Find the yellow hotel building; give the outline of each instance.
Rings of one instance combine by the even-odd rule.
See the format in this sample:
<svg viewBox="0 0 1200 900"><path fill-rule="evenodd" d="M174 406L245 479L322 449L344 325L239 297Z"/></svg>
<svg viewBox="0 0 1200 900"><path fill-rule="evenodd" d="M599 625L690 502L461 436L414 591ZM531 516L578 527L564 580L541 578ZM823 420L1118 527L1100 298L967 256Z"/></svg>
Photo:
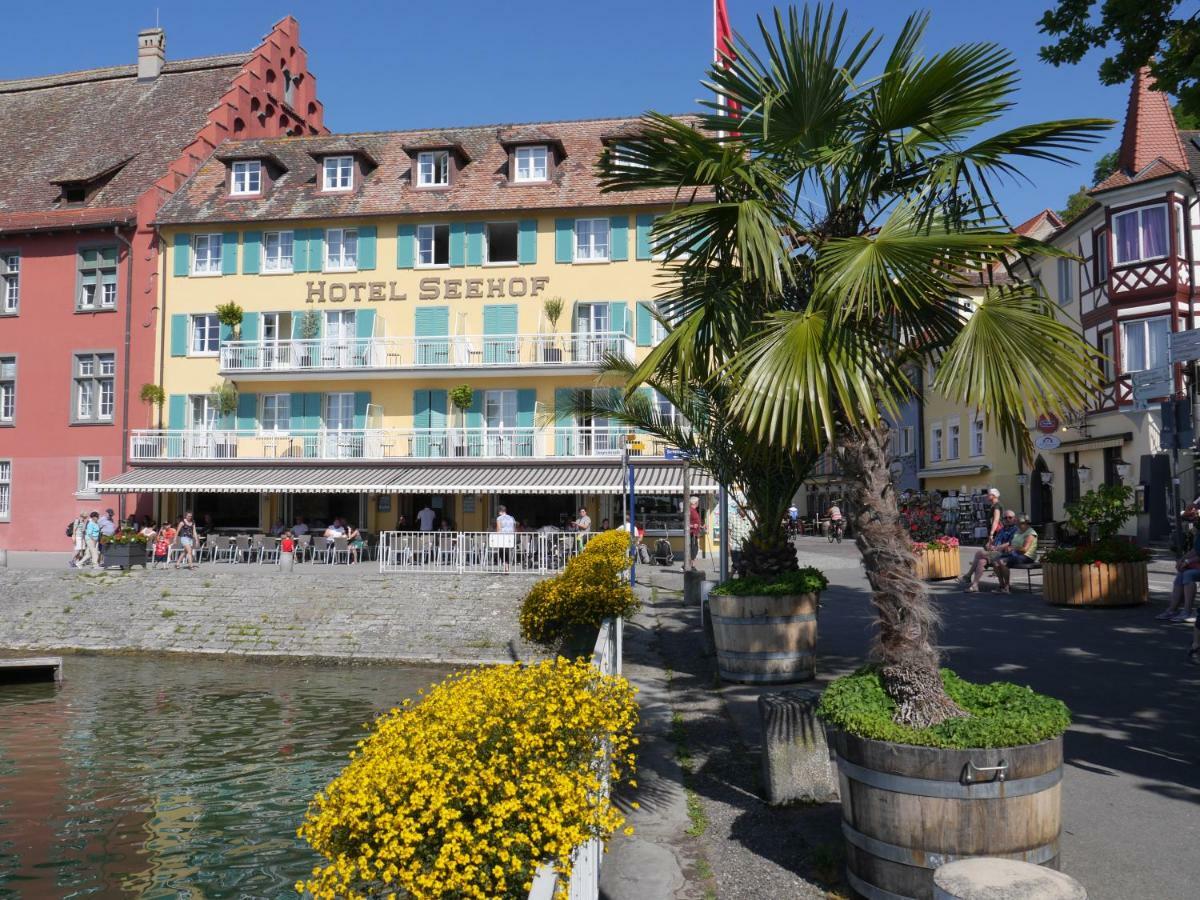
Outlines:
<svg viewBox="0 0 1200 900"><path fill-rule="evenodd" d="M489 530L501 502L526 528L567 525L586 506L595 526L622 521L623 447L634 456L640 517L650 531L680 532L682 495L680 465L663 459L666 447L606 420L579 421L556 413L574 389L597 386L596 364L608 353L639 359L662 335L652 310L661 268L651 247L651 224L676 201L672 191L602 194L594 170L602 152L632 134L637 120L596 120L539 124L228 142L163 206L157 222L162 243L157 367L165 403L147 407L147 428L130 433L130 468L103 489L154 493L160 516L173 517L186 507L222 526L264 529L302 515L313 525L341 516L372 531L394 529L428 504L453 530ZM244 311L237 330L220 323L217 307L233 303ZM457 409L454 388L470 387L470 404ZM716 485L697 475L695 492L712 494Z"/></svg>

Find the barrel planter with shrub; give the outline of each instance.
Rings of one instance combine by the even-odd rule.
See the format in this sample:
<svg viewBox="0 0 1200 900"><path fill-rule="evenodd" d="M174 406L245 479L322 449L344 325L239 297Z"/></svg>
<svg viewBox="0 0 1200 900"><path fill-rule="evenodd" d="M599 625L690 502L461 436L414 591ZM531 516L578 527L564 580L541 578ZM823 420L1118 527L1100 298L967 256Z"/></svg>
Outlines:
<svg viewBox="0 0 1200 900"><path fill-rule="evenodd" d="M1148 602L1148 551L1131 543L1114 539L1103 543L1070 548L1058 548L1048 552L1042 562L1043 590L1046 601L1050 605L1081 607L1115 607L1141 605Z"/></svg>
<svg viewBox="0 0 1200 900"><path fill-rule="evenodd" d="M745 683L787 683L811 679L815 674L815 657L820 593L829 584L824 575L816 568L805 568L769 579L749 577L725 582L712 590L708 601L720 676L725 681Z"/></svg>
<svg viewBox="0 0 1200 900"><path fill-rule="evenodd" d="M913 548L916 560L915 575L922 580L934 581L960 578L962 573L958 538L942 536L923 543L914 543Z"/></svg>
<svg viewBox="0 0 1200 900"><path fill-rule="evenodd" d="M1061 827L1062 734L1070 724L1069 710L1059 701L1011 683L971 684L944 669L941 675L948 695L971 715L924 729L913 729L894 722L895 705L885 691L876 668L869 667L834 681L823 695L818 712L828 727L838 766L848 883L862 896L925 900L934 896L933 875L938 866L962 858L980 856L1009 858L1057 868Z"/></svg>

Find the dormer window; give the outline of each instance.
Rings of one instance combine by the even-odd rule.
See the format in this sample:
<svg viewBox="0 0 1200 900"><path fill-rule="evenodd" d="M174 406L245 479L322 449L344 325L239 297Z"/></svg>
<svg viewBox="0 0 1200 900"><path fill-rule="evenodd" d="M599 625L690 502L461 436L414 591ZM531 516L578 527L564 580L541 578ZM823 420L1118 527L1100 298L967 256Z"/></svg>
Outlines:
<svg viewBox="0 0 1200 900"><path fill-rule="evenodd" d="M82 204L86 199L86 187L82 185L72 185L70 186L64 186L62 190L63 201L68 204Z"/></svg>
<svg viewBox="0 0 1200 900"><path fill-rule="evenodd" d="M257 160L245 160L232 163L231 196L259 195L262 191L262 163Z"/></svg>
<svg viewBox="0 0 1200 900"><path fill-rule="evenodd" d="M1168 253L1168 232L1167 211L1165 205L1156 205L1115 215L1113 219L1115 262L1119 265L1165 257Z"/></svg>
<svg viewBox="0 0 1200 900"><path fill-rule="evenodd" d="M515 151L515 182L539 182L546 181L548 176L548 147L544 145L517 147Z"/></svg>
<svg viewBox="0 0 1200 900"><path fill-rule="evenodd" d="M352 155L328 156L323 159L323 191L350 191L353 187L353 179L354 161Z"/></svg>
<svg viewBox="0 0 1200 900"><path fill-rule="evenodd" d="M426 151L418 153L418 179L417 183L419 187L441 187L448 186L450 182L450 154L448 150L437 150L435 151Z"/></svg>

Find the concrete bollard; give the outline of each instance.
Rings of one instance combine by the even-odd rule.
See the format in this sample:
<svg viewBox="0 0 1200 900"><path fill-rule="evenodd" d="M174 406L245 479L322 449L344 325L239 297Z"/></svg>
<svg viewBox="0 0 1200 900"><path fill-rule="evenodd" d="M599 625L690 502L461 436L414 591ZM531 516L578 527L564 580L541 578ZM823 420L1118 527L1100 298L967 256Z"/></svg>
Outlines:
<svg viewBox="0 0 1200 900"><path fill-rule="evenodd" d="M279 555L279 567L281 573L288 573L292 571L294 567L294 552L281 552Z"/></svg>
<svg viewBox="0 0 1200 900"><path fill-rule="evenodd" d="M816 690L800 690L760 694L758 702L762 731L763 775L767 801L772 804L799 801L823 803L833 800L837 797L837 777L832 765L824 727L814 714L820 695Z"/></svg>
<svg viewBox="0 0 1200 900"><path fill-rule="evenodd" d="M7 549L0 549L0 569L8 566Z"/></svg>
<svg viewBox="0 0 1200 900"><path fill-rule="evenodd" d="M705 573L695 569L684 571L683 584L683 601L685 605L699 605L701 601L701 586L706 579Z"/></svg>
<svg viewBox="0 0 1200 900"><path fill-rule="evenodd" d="M1001 858L977 857L948 863L938 868L934 875L934 900L1087 900L1086 890L1073 878L1055 870L1021 861Z"/></svg>

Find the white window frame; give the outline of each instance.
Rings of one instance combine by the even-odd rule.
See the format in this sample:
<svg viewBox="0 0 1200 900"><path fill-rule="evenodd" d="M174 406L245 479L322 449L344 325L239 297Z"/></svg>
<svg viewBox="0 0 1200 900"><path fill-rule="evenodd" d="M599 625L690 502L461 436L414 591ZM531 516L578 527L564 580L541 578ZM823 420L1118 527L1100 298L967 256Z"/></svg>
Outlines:
<svg viewBox="0 0 1200 900"><path fill-rule="evenodd" d="M256 196L262 193L262 165L260 160L242 160L233 162L232 166L230 196Z"/></svg>
<svg viewBox="0 0 1200 900"><path fill-rule="evenodd" d="M265 232L263 236L263 251L262 272L269 274L285 274L294 272L294 232L290 230Z"/></svg>
<svg viewBox="0 0 1200 900"><path fill-rule="evenodd" d="M191 275L196 276L216 276L222 274L222 235L218 233L193 234L192 241L192 258Z"/></svg>
<svg viewBox="0 0 1200 900"><path fill-rule="evenodd" d="M932 463L941 462L943 458L942 453L943 425L939 422L930 424L930 450L929 461Z"/></svg>
<svg viewBox="0 0 1200 900"><path fill-rule="evenodd" d="M79 289L76 302L76 310L82 312L107 311L116 310L117 300L119 249L114 245L81 247L77 252L78 266ZM86 264L82 254L93 251L96 255L96 262ZM114 251L111 265L105 264L102 254L106 250ZM84 282L89 278L93 279L90 285ZM90 295L86 292L89 286L93 289Z"/></svg>
<svg viewBox="0 0 1200 900"><path fill-rule="evenodd" d="M1156 364L1151 358L1152 347L1150 341L1151 323L1166 322L1168 337L1170 333L1170 315L1165 315L1122 321L1121 326L1122 331L1121 350L1121 373L1126 374L1167 365L1167 346L1165 341ZM1145 366L1137 369L1130 368L1129 361L1129 349L1132 340L1131 333L1135 329L1141 333L1140 338Z"/></svg>
<svg viewBox="0 0 1200 900"><path fill-rule="evenodd" d="M16 315L19 311L20 287L20 251L4 250L0 252L0 287L2 291L0 314L7 315Z"/></svg>
<svg viewBox="0 0 1200 900"><path fill-rule="evenodd" d="M658 417L660 422L672 425L680 425L684 424L682 415L670 400L654 389L651 402L653 411Z"/></svg>
<svg viewBox="0 0 1200 900"><path fill-rule="evenodd" d="M529 145L515 148L514 159L515 167L514 182L527 183L544 182L548 180L549 168L549 150L548 145Z"/></svg>
<svg viewBox="0 0 1200 900"><path fill-rule="evenodd" d="M518 265L520 260L520 232L519 223L510 221L486 222L484 228L484 253L483 257L485 265L506 266ZM495 226L508 226L515 229L514 254L511 259L501 260L494 260L490 258L491 250L490 229Z"/></svg>
<svg viewBox="0 0 1200 900"><path fill-rule="evenodd" d="M983 420L977 418L971 420L970 431L970 457L981 457L986 455L986 434Z"/></svg>
<svg viewBox="0 0 1200 900"><path fill-rule="evenodd" d="M1110 249L1109 245L1110 235L1107 230L1100 235L1100 239L1094 242L1096 257L1093 273L1096 280L1094 287L1104 287L1107 283L1110 265L1109 263Z"/></svg>
<svg viewBox="0 0 1200 900"><path fill-rule="evenodd" d="M350 155L325 156L322 161L322 179L323 191L330 192L341 192L353 190L354 184L354 158Z"/></svg>
<svg viewBox="0 0 1200 900"><path fill-rule="evenodd" d="M449 150L430 150L417 153L416 173L417 172L416 186L423 188L440 188L449 186L451 175L450 154Z"/></svg>
<svg viewBox="0 0 1200 900"><path fill-rule="evenodd" d="M0 425L8 426L15 424L15 411L17 380L17 359L15 355L0 356Z"/></svg>
<svg viewBox="0 0 1200 900"><path fill-rule="evenodd" d="M898 457L905 457L911 455L913 451L913 426L902 426L895 429L893 433L894 443L894 454Z"/></svg>
<svg viewBox="0 0 1200 900"><path fill-rule="evenodd" d="M416 231L416 251L415 268L449 268L449 234L450 228L448 224L429 224L427 225L418 225ZM436 260L437 231L443 228L446 235L446 262L442 263L434 261L424 262L425 246L428 242L429 256L431 260Z"/></svg>
<svg viewBox="0 0 1200 900"><path fill-rule="evenodd" d="M187 429L191 431L209 431L214 430L220 417L217 407L217 400L216 395L209 393L187 395ZM198 424L197 417L201 420ZM199 417L195 414L200 413Z"/></svg>
<svg viewBox="0 0 1200 900"><path fill-rule="evenodd" d="M98 497L100 492L96 489L102 481L101 459L93 457L79 459L77 475L77 484L76 497ZM94 478L89 477L89 471L94 469Z"/></svg>
<svg viewBox="0 0 1200 900"><path fill-rule="evenodd" d="M961 424L958 418L947 419L946 440L946 459L951 460L956 460L960 458L961 454Z"/></svg>
<svg viewBox="0 0 1200 900"><path fill-rule="evenodd" d="M268 393L260 395L258 412L259 422L259 430L264 433L274 433L287 432L291 430L290 412L291 408L290 393Z"/></svg>
<svg viewBox="0 0 1200 900"><path fill-rule="evenodd" d="M512 428L516 426L518 393L516 389L489 389L484 392L484 399L482 407L484 425L488 428ZM490 410L498 408L500 416L497 423L493 425L488 422L491 417ZM511 420L506 419L505 412L511 410Z"/></svg>
<svg viewBox="0 0 1200 900"><path fill-rule="evenodd" d="M329 392L324 395L322 409L324 426L328 429L334 429L338 431L354 430L354 392ZM345 412L344 406L349 403L350 421L350 426L339 424L335 427L330 425L331 414L335 405L339 407L339 412Z"/></svg>
<svg viewBox="0 0 1200 900"><path fill-rule="evenodd" d="M1113 338L1114 334L1112 328L1098 333L1098 350L1102 356L1101 363L1102 376L1106 384L1113 382L1116 376L1116 368L1117 362L1114 356Z"/></svg>
<svg viewBox="0 0 1200 900"><path fill-rule="evenodd" d="M328 228L325 232L324 249L324 263L323 272L354 272L358 270L358 228ZM338 253L336 259L333 253L335 242L338 249ZM353 253L347 253L347 247L352 244L353 248Z"/></svg>
<svg viewBox="0 0 1200 900"><path fill-rule="evenodd" d="M12 459L0 459L0 521L10 521L11 516Z"/></svg>
<svg viewBox="0 0 1200 900"><path fill-rule="evenodd" d="M588 263L609 262L611 257L611 244L610 223L607 218L581 218L574 221L574 261ZM598 239L602 231L603 240Z"/></svg>
<svg viewBox="0 0 1200 900"><path fill-rule="evenodd" d="M99 423L110 424L114 421L115 405L115 354L111 352L82 352L73 354L72 407L71 422L81 424Z"/></svg>
<svg viewBox="0 0 1200 900"><path fill-rule="evenodd" d="M189 315L189 330L188 357L214 357L219 354L220 342L220 324L218 316L214 313L205 313ZM209 343L215 343L214 349L208 349ZM202 342L198 350L197 343L198 337Z"/></svg>
<svg viewBox="0 0 1200 900"><path fill-rule="evenodd" d="M1172 225L1166 203L1158 203L1116 214L1112 218L1112 231L1110 237L1112 244L1111 258L1118 266L1166 258L1169 256ZM1164 254L1146 255L1144 236L1146 232L1143 221L1150 212L1160 212L1164 219L1164 233L1167 243ZM1134 216L1138 235L1138 257L1122 260L1119 255L1120 243L1117 236L1120 229L1119 222Z"/></svg>
<svg viewBox="0 0 1200 900"><path fill-rule="evenodd" d="M1060 258L1057 262L1058 306L1065 306L1073 300L1073 260Z"/></svg>

